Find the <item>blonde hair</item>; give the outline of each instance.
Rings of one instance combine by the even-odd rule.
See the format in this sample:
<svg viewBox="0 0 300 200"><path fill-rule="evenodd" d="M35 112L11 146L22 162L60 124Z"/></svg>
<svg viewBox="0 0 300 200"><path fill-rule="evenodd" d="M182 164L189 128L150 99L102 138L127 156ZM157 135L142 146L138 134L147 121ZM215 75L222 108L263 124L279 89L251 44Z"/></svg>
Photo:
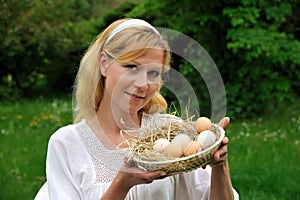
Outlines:
<svg viewBox="0 0 300 200"><path fill-rule="evenodd" d="M126 18L114 22L98 35L96 39L87 50L80 63L79 69L76 78L74 89L75 90L76 102L74 113L74 122L77 122L84 118L88 118L94 115L98 108L102 99L104 88L104 79L101 75L99 67L99 54L104 51L110 56L117 59L120 62L129 62L145 54L147 50L156 48L163 50L165 58L163 68L164 71L168 71L170 67L170 50L167 41L150 28L143 26L130 27L125 29L114 35L110 41L106 42L106 40L110 33L121 23L130 19ZM155 93L150 101L142 110L144 112L149 114L150 113L157 112L167 108L167 103L163 96L159 92L160 88ZM160 108L153 110L153 107Z"/></svg>

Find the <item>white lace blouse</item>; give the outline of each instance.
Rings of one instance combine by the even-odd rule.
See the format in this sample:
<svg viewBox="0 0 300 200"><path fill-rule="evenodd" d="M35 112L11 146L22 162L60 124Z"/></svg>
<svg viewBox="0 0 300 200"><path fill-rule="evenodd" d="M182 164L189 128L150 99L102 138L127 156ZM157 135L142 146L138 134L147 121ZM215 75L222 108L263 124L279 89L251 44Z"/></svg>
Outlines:
<svg viewBox="0 0 300 200"><path fill-rule="evenodd" d="M35 200L43 199L60 200L100 200L101 197L109 187L113 179L122 165L124 153L127 149L115 150L107 150L89 127L85 120L75 124L66 126L61 128L54 133L49 140L46 167L47 181L37 194ZM209 199L211 167L204 169L200 168L191 172L165 178L161 180L156 180L150 184L137 185L131 188L125 200L172 200L195 199ZM143 117L142 128L148 119ZM238 199L238 195L234 189L235 199Z"/></svg>

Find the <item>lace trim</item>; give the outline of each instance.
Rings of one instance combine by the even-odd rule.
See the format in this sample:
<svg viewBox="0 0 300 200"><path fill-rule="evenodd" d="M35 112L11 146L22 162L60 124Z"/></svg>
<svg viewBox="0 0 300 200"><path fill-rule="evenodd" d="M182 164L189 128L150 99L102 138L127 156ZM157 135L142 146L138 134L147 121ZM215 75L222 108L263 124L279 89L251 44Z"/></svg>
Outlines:
<svg viewBox="0 0 300 200"><path fill-rule="evenodd" d="M76 128L85 145L87 150L90 155L95 168L96 178L95 183L108 183L112 181L123 164L123 158L127 151L127 149L122 149L110 150L106 149L99 139L96 136L87 124L84 119ZM141 124L141 128L145 127L149 120L153 119L153 116L143 114Z"/></svg>
<svg viewBox="0 0 300 200"><path fill-rule="evenodd" d="M113 179L116 175L123 163L123 156L126 150L125 149L111 150L106 149L104 146L94 134L92 131L85 122L82 125L77 127L77 129L85 145L87 150L90 155L95 168L96 178L95 183L107 183L112 182Z"/></svg>

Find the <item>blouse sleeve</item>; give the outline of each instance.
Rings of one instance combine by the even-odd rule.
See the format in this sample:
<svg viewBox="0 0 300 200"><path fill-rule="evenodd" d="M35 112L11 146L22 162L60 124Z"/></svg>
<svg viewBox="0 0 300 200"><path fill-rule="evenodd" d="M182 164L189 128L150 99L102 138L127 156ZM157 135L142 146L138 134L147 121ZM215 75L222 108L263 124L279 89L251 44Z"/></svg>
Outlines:
<svg viewBox="0 0 300 200"><path fill-rule="evenodd" d="M48 146L48 150L46 164L46 171L48 184L49 196L51 200L57 200L55 199L64 200L76 200L82 199L82 195L80 190L79 185L74 178L72 172L72 168L70 160L71 160L72 154L77 154L72 147L72 139L70 140L65 136L64 132L71 130L66 130L65 126L63 129L60 129L52 135L49 141Z"/></svg>

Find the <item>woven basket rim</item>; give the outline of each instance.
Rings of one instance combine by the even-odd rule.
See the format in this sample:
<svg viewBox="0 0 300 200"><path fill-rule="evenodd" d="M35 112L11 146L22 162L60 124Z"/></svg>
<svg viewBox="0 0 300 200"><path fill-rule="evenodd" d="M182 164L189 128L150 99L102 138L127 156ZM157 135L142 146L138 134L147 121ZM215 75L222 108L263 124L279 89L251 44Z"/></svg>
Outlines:
<svg viewBox="0 0 300 200"><path fill-rule="evenodd" d="M225 131L221 126L217 124L212 124L215 126L219 129L221 134L217 141L212 145L206 149L195 154L191 154L193 155L183 157L170 160L158 161L147 161L139 159L140 158L133 157L134 161L135 161L138 163L148 164L155 165L171 164L180 161L184 161L194 157L201 157L202 155L206 155L206 153L211 151L212 150L221 143L225 135Z"/></svg>

